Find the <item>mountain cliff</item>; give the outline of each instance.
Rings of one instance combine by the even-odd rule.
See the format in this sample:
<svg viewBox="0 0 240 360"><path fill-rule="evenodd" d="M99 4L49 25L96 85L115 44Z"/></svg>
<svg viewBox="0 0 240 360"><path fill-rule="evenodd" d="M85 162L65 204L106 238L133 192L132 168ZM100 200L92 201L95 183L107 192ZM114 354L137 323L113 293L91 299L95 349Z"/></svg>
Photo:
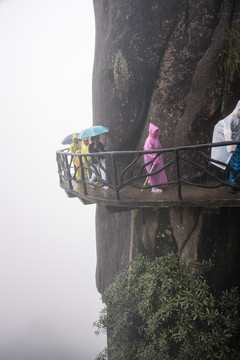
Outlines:
<svg viewBox="0 0 240 360"><path fill-rule="evenodd" d="M240 57L240 2L236 0L120 0L94 0L96 31L95 56L93 74L93 123L107 126L110 130L109 135L106 139L106 150L129 150L142 149L150 121L161 128L161 142L163 147L170 147L211 142L212 133L215 123L232 111L240 97L239 61ZM139 251L151 257L164 255L171 250L178 250L182 259L197 257L201 259L212 258L216 264L216 271L211 276L212 283L216 289L223 289L239 284L238 274L240 270L239 260L240 250L238 221L240 213L239 208L226 208L211 210L200 208L137 209L110 214L104 206L98 206L96 214L97 264L96 278L97 288L101 294L114 278Z"/></svg>

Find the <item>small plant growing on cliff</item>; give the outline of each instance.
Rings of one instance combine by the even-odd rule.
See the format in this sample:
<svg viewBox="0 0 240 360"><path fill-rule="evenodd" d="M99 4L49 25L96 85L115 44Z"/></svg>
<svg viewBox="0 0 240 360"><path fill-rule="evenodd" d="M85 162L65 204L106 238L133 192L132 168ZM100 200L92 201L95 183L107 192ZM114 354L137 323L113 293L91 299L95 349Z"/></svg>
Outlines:
<svg viewBox="0 0 240 360"><path fill-rule="evenodd" d="M222 63L221 72L229 79L230 76L233 71L237 72L238 76L240 76L240 59L238 53L236 49L236 45L238 41L239 37L239 32L236 27L232 26L227 29L225 37L225 46L222 58Z"/></svg>
<svg viewBox="0 0 240 360"><path fill-rule="evenodd" d="M105 292L103 296L103 301L107 306L102 310L99 320L95 324L100 332L106 332L108 336L108 349L96 358L100 360L195 360L210 359L235 360L240 359L239 337L240 323L239 309L240 305L240 299L236 288L223 292L221 296L217 298L212 294L205 278L205 273L212 268L212 263L204 261L200 263L195 261L180 263L177 254L170 253L166 256L152 260L145 258L140 255L129 265L128 269L121 273Z"/></svg>

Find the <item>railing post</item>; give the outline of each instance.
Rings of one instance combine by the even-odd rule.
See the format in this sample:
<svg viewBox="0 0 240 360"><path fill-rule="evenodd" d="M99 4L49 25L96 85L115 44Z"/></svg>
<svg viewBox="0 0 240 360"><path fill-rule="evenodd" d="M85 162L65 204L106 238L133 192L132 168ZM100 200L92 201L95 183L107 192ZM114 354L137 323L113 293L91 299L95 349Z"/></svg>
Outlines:
<svg viewBox="0 0 240 360"><path fill-rule="evenodd" d="M71 166L71 161L69 165L68 163L68 158L66 154L65 159L65 161L67 165L67 173L68 181L69 189L72 190L73 190L73 188L71 178L70 168Z"/></svg>
<svg viewBox="0 0 240 360"><path fill-rule="evenodd" d="M60 156L58 153L56 156L58 167L58 171L60 184L63 184L62 175L61 177L61 172L60 159L59 161ZM62 153L61 156L62 158Z"/></svg>
<svg viewBox="0 0 240 360"><path fill-rule="evenodd" d="M174 151L175 156L175 160L176 176L177 183L178 195L178 200L182 200L181 186L180 175L179 159L178 155L178 151L176 148Z"/></svg>
<svg viewBox="0 0 240 360"><path fill-rule="evenodd" d="M83 187L84 195L88 195L87 190L86 184L85 181L85 175L84 171L83 166L82 156L79 156L80 166L81 170L81 174L83 185Z"/></svg>
<svg viewBox="0 0 240 360"><path fill-rule="evenodd" d="M117 177L117 173L115 161L113 154L111 152L110 157L111 155L111 165L113 172L113 181L114 189L116 193L116 196L117 200L120 200L118 185Z"/></svg>

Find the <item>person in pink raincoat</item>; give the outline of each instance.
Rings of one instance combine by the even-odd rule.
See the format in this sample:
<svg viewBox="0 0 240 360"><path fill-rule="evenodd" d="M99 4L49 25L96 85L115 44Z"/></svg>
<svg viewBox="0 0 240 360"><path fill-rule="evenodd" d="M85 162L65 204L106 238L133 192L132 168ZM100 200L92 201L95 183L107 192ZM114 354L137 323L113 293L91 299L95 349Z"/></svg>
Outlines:
<svg viewBox="0 0 240 360"><path fill-rule="evenodd" d="M151 123L149 125L149 134L144 144L144 150L150 150L161 149L162 147L159 140L160 133L160 129L155 125ZM148 173L155 172L159 170L164 167L163 154L160 154L153 162L146 166L146 169ZM157 174L150 176L149 177L148 182L152 185L159 185L163 183L167 183L167 177L165 171L163 170ZM144 163L146 163L152 160L153 160L156 155L155 153L150 153L152 154L145 154L144 157ZM162 189L158 189L160 188L154 186L152 189L152 192L156 192L158 193L162 192Z"/></svg>

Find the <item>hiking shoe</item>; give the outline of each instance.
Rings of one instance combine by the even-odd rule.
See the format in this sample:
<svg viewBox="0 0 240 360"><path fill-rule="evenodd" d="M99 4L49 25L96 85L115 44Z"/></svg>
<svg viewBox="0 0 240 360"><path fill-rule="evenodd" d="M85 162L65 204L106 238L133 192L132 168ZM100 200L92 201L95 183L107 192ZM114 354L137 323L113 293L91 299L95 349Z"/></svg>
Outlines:
<svg viewBox="0 0 240 360"><path fill-rule="evenodd" d="M152 192L156 193L160 193L164 190L153 187L151 191Z"/></svg>

